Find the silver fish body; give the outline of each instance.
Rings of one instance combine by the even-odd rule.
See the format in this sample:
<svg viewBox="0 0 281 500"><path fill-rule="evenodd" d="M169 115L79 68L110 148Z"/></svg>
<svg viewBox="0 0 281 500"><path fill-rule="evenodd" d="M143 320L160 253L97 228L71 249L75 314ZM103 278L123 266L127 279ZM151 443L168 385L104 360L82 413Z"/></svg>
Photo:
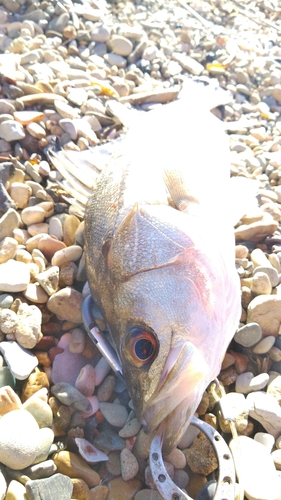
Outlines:
<svg viewBox="0 0 281 500"><path fill-rule="evenodd" d="M85 220L87 274L92 294L107 323L138 418L151 433L160 428L163 435L163 451L166 455L177 445L189 423L208 384L218 375L225 352L237 326L240 315L240 288L234 262L234 239L232 223L228 219L227 211L229 191L229 161L228 142L221 124L206 108L188 95L180 100L145 114L130 129L103 171L87 206Z"/></svg>

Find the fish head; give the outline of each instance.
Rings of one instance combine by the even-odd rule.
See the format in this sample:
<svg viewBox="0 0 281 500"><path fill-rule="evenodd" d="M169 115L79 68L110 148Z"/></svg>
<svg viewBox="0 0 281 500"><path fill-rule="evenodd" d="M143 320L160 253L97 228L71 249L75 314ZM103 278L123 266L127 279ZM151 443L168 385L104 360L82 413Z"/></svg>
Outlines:
<svg viewBox="0 0 281 500"><path fill-rule="evenodd" d="M227 290L227 283L233 281L225 269L223 260L210 242L206 251L206 241L201 237L203 228L198 228L198 220L189 221L185 214L170 207L151 206L135 210L127 216L114 238L108 252L107 259L112 291L110 308L111 314L107 315L107 302L102 305L122 367L124 377L138 417L150 433L161 427L163 435L163 452L167 454L176 446L188 425L209 382L218 374L222 359L230 339L228 322L233 323L237 321L237 304L234 305L234 315L227 310L231 292L236 296L237 290Z"/></svg>

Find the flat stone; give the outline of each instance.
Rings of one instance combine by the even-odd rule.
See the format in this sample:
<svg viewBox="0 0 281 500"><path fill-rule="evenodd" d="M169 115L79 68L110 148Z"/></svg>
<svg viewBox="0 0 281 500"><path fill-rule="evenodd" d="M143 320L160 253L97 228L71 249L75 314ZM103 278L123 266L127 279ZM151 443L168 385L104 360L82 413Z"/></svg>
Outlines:
<svg viewBox="0 0 281 500"><path fill-rule="evenodd" d="M261 328L258 323L248 323L248 324L240 328L239 329L236 333L234 337L234 340L241 345L245 347L250 347L256 344L262 337L262 332Z"/></svg>
<svg viewBox="0 0 281 500"><path fill-rule="evenodd" d="M141 425L137 418L132 418L134 419L129 420L119 432L119 436L123 438L128 438L136 436L139 431L141 427Z"/></svg>
<svg viewBox="0 0 281 500"><path fill-rule="evenodd" d="M81 293L76 290L69 287L67 287L57 292L49 298L47 306L50 311L55 314L61 319L70 321L74 323L82 323L82 307L83 297ZM1 266L0 269L1 272Z"/></svg>
<svg viewBox="0 0 281 500"><path fill-rule="evenodd" d="M195 75L199 76L203 71L204 70L204 66L194 59L189 56L185 54L174 52L173 57L181 66L192 74Z"/></svg>
<svg viewBox="0 0 281 500"><path fill-rule="evenodd" d="M272 434L276 439L281 433L281 409L278 403L274 397L270 394L264 392L259 391L248 394L247 399L249 410L249 416L261 423L265 430Z"/></svg>
<svg viewBox="0 0 281 500"><path fill-rule="evenodd" d="M140 479L134 478L128 481L124 481L120 476L109 481L108 485L109 491L108 495L107 500L134 500L136 493L142 488L142 483Z"/></svg>
<svg viewBox="0 0 281 500"><path fill-rule="evenodd" d="M19 228L21 221L21 219L19 215L13 208L9 208L2 216L0 219L0 239L2 240L4 237L9 236L13 236L13 230Z"/></svg>
<svg viewBox="0 0 281 500"><path fill-rule="evenodd" d="M90 488L97 486L100 482L100 477L97 472L90 468L86 461L81 457L72 452L66 451L60 451L54 455L53 459L59 473L64 474L71 478L80 478L84 480Z"/></svg>
<svg viewBox="0 0 281 500"><path fill-rule="evenodd" d="M123 427L128 417L128 413L126 408L123 405L105 402L101 402L100 405L100 410L107 421L112 425L116 427Z"/></svg>
<svg viewBox="0 0 281 500"><path fill-rule="evenodd" d="M263 339L253 348L253 352L256 354L266 354L273 346L275 342L275 337L273 336L268 336Z"/></svg>
<svg viewBox="0 0 281 500"><path fill-rule="evenodd" d="M4 341L0 343L0 351L3 355L10 370L13 376L17 379L21 380L25 380L30 374L38 364L37 358L32 352L27 350L20 346L17 342L13 341Z"/></svg>
<svg viewBox="0 0 281 500"><path fill-rule="evenodd" d="M97 395L98 399L100 402L104 402L108 401L111 397L113 393L115 386L116 382L116 378L112 375L108 375L100 384L97 391Z"/></svg>
<svg viewBox="0 0 281 500"><path fill-rule="evenodd" d="M113 36L108 43L109 46L112 51L116 54L123 56L127 57L126 56L130 55L133 49L133 45L131 41L127 38L123 36L117 35L113 35Z"/></svg>
<svg viewBox="0 0 281 500"><path fill-rule="evenodd" d="M236 471L238 478L243 484L246 497L250 500L278 500L280 488L275 468L270 454L266 448L261 444L252 439L245 436L239 436L231 441L229 445L233 455Z"/></svg>
<svg viewBox="0 0 281 500"><path fill-rule="evenodd" d="M250 303L248 307L247 318L247 323L252 323L254 322L259 324L262 330L264 336L272 336L277 337L281 321L281 298L277 295L262 295L254 298Z"/></svg>
<svg viewBox="0 0 281 500"><path fill-rule="evenodd" d="M25 290L29 284L30 276L28 265L22 262L16 261L11 259L6 262L0 265L0 291L9 292L20 292Z"/></svg>
<svg viewBox="0 0 281 500"><path fill-rule="evenodd" d="M72 496L73 486L70 478L62 474L57 473L48 478L37 480L31 480L27 481L25 485L27 494L30 500L53 500L54 498L58 498L61 500L71 500Z"/></svg>
<svg viewBox="0 0 281 500"><path fill-rule="evenodd" d="M242 241L248 241L259 242L268 236L272 235L276 230L278 226L278 221L259 221L246 225L242 225L235 229L235 237L237 242Z"/></svg>
<svg viewBox="0 0 281 500"><path fill-rule="evenodd" d="M49 297L45 290L41 287L39 283L29 283L23 294L27 300L36 304L44 304L48 302Z"/></svg>
<svg viewBox="0 0 281 500"><path fill-rule="evenodd" d="M79 110L74 108L68 104L62 101L57 100L56 99L54 103L57 111L62 117L63 118L69 118L71 119L78 118L79 114Z"/></svg>
<svg viewBox="0 0 281 500"><path fill-rule="evenodd" d="M7 120L1 123L0 124L0 137L8 142L10 142L23 139L25 135L24 129L22 125L14 120Z"/></svg>
<svg viewBox="0 0 281 500"><path fill-rule="evenodd" d="M46 216L46 212L45 211L41 206L37 205L29 207L23 209L21 214L22 222L28 226L34 224L43 222Z"/></svg>
<svg viewBox="0 0 281 500"><path fill-rule="evenodd" d="M50 476L54 474L56 471L56 467L53 461L54 460L49 459L40 463L32 465L26 468L21 471L22 474L27 476L32 480L45 478Z"/></svg>
<svg viewBox="0 0 281 500"><path fill-rule="evenodd" d="M1 442L0 457L1 462L12 469L22 469L28 466L32 463L36 456L38 448L38 435L39 431L38 424L30 413L21 409L13 410L1 417L0 422L0 438Z"/></svg>
<svg viewBox="0 0 281 500"><path fill-rule="evenodd" d="M51 391L62 403L75 409L81 411L85 413L90 413L91 409L91 406L87 398L76 389L69 384L62 382L52 386Z"/></svg>
<svg viewBox="0 0 281 500"><path fill-rule="evenodd" d="M245 372L237 376L236 382L235 389L237 393L247 394L254 391L259 391L264 388L267 384L269 380L269 375L266 373L262 373L254 377L253 372Z"/></svg>

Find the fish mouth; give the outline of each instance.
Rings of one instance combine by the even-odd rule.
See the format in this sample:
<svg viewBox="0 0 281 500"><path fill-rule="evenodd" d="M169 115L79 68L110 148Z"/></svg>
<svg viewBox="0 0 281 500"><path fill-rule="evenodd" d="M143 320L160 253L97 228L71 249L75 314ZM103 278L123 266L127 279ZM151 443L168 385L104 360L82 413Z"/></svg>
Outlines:
<svg viewBox="0 0 281 500"><path fill-rule="evenodd" d="M177 445L189 424L201 400L204 391L210 381L210 368L206 363L199 350L190 342L179 342L171 347L157 387L153 395L145 405L142 414L142 421L147 431L151 433L157 430L162 433L163 444L162 448L163 454L169 454L172 450Z"/></svg>

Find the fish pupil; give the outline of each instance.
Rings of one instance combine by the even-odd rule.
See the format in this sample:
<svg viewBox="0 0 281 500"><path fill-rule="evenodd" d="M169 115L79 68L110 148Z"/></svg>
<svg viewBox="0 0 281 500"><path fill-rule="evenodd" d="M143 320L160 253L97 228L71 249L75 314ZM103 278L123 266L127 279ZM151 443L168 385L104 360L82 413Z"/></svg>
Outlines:
<svg viewBox="0 0 281 500"><path fill-rule="evenodd" d="M135 344L135 353L138 358L142 360L146 360L147 359L153 354L154 348L154 347L151 341L145 338L140 338Z"/></svg>

